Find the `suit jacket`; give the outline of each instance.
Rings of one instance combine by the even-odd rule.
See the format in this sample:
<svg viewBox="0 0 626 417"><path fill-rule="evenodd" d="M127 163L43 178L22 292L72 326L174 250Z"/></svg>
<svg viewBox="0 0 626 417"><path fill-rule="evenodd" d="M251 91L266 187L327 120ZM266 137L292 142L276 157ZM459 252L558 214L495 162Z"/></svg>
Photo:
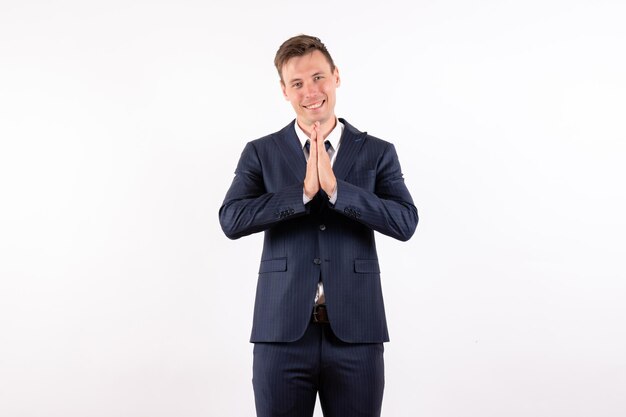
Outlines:
<svg viewBox="0 0 626 417"><path fill-rule="evenodd" d="M385 342L389 340L380 281L380 271L375 243L374 230L406 242L414 233L418 220L417 210L405 185L395 148L392 144L359 131L344 120L340 119L345 126L333 170L337 180L337 200L333 206L321 190L310 203L303 204L303 185L306 169L306 160L294 128L294 121L280 131L247 143L241 155L234 178L219 212L220 225L227 237L234 239L264 230L264 242L258 277L251 342L286 342L298 340L304 333L310 321L318 280L323 280L327 311L333 332L343 341L356 343Z"/></svg>

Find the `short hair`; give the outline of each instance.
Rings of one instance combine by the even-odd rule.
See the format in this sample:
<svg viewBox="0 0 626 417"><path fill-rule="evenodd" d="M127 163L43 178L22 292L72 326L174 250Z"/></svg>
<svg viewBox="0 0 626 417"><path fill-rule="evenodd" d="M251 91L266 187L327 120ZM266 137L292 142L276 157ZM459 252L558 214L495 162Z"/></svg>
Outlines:
<svg viewBox="0 0 626 417"><path fill-rule="evenodd" d="M301 35L295 36L285 41L279 48L276 54L274 61L275 66L279 74L281 81L283 81L282 74L282 68L291 58L303 56L318 50L325 56L330 66L331 72L334 72L335 68L334 62L326 47L319 38L303 34Z"/></svg>

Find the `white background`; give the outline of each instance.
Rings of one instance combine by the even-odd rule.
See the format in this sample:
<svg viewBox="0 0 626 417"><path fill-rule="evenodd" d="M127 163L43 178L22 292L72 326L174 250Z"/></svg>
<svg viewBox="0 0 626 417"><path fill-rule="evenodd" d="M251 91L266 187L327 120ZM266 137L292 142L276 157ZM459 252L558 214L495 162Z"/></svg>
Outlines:
<svg viewBox="0 0 626 417"><path fill-rule="evenodd" d="M362 2L120 1L0 1L0 416L10 417L182 417L254 415L249 335L262 235L230 242L220 231L217 214L244 143L284 127L294 116L281 94L273 62L276 49L288 37L304 32L321 37L333 55L342 75L337 113L359 128L395 144L421 219L416 235L408 244L377 236L392 343L387 344L384 416L469 417L626 416L626 199L624 189L626 149L626 3L599 0Z"/></svg>

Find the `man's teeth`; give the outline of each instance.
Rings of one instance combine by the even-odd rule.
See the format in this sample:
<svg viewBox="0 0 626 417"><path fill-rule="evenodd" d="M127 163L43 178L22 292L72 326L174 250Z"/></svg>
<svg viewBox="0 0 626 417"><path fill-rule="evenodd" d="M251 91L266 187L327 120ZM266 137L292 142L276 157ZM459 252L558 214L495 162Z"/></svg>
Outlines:
<svg viewBox="0 0 626 417"><path fill-rule="evenodd" d="M308 109L316 109L320 107L323 103L323 101L320 102L312 105L306 106L304 106Z"/></svg>

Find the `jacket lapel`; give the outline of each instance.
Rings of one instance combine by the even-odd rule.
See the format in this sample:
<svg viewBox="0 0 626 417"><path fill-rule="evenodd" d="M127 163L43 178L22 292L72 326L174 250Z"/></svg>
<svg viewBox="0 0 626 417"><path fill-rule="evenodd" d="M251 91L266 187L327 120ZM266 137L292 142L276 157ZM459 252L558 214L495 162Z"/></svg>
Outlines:
<svg viewBox="0 0 626 417"><path fill-rule="evenodd" d="M341 143L337 157L333 165L333 170L335 175L338 179L345 180L351 169L365 140L367 133L359 131L345 120L346 119L339 119L344 125L344 130L341 139ZM303 182L306 174L306 160L294 127L295 120L277 133L274 138L274 142L278 150L282 155L284 160L298 180Z"/></svg>
<svg viewBox="0 0 626 417"><path fill-rule="evenodd" d="M295 120L288 125L276 134L274 138L274 142L278 150L282 155L286 163L299 181L303 182L306 174L306 161L303 150L300 145L300 142L295 132L294 124Z"/></svg>
<svg viewBox="0 0 626 417"><path fill-rule="evenodd" d="M337 179L345 180L351 169L365 140L367 133L358 131L358 130L343 119L339 119L344 125L344 130L341 138L341 142L337 156L333 166L333 171Z"/></svg>

